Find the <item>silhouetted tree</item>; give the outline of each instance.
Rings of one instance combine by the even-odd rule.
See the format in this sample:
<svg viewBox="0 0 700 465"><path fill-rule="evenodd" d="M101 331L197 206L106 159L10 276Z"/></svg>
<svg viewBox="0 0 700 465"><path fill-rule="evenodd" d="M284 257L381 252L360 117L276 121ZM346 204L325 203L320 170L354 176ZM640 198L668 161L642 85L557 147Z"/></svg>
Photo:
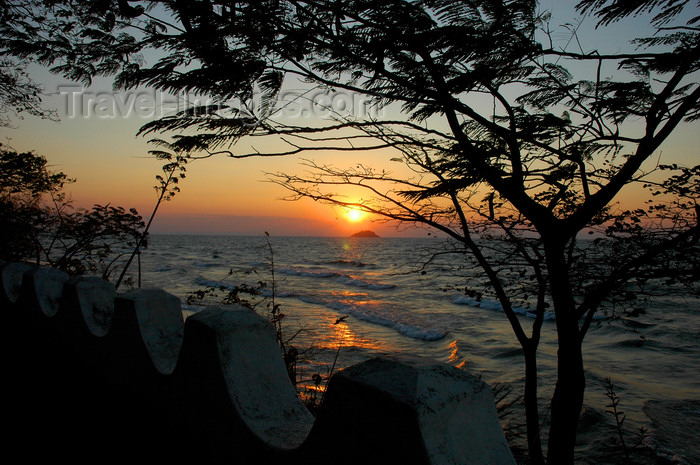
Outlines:
<svg viewBox="0 0 700 465"><path fill-rule="evenodd" d="M120 258L133 247L141 236L144 223L136 211L107 205L96 205L89 210L73 208L63 189L66 183L74 182L63 173L49 170L46 158L31 152L18 153L12 149L0 146L0 258L8 261L17 260L28 260L52 266L65 271L72 275L91 273L98 273L107 279L114 270Z"/></svg>
<svg viewBox="0 0 700 465"><path fill-rule="evenodd" d="M45 158L32 153L20 153L0 145L0 222L2 226L0 230L0 258L7 260L13 260L30 257L34 259L37 255L36 242L43 219L40 204L42 196L50 196L59 194L65 183L72 181L63 172L52 172L47 169L47 162Z"/></svg>
<svg viewBox="0 0 700 465"><path fill-rule="evenodd" d="M43 88L32 81L24 66L13 60L3 57L0 61L0 127L6 127L11 126L13 117L21 118L26 114L46 119L57 120L56 111L42 107Z"/></svg>
<svg viewBox="0 0 700 465"><path fill-rule="evenodd" d="M363 166L347 170L310 162L316 173L310 177L280 175L275 179L297 195L342 205L343 200L328 193L323 186L356 185L370 190L375 198L354 206L400 221L426 224L447 233L486 273L489 291L497 297L523 350L526 369L525 399L530 462L543 463L537 404L537 349L546 306L555 313L558 342L558 375L550 409L547 463L571 465L585 386L582 343L593 318L604 302L619 301L620 290L632 284L647 286L663 278L693 285L697 279L698 217L698 168L678 167L669 178L654 177L665 172L652 166L658 150L680 124L697 120L700 107L698 18L687 15L689 1L661 0L584 0L577 6L581 12L598 16L601 29L637 13L651 13L650 31L628 49L617 43L613 53L560 48L549 30L548 17L533 0L367 0L145 1L97 1L3 2L0 50L9 55L50 65L53 71L88 84L94 76L114 75L117 90L148 86L168 92L200 94L210 99L144 125L142 133L171 132L173 148L205 157L221 153L236 158L329 150L356 152L392 148L416 176L392 177L391 173ZM343 118L305 125L280 117L279 95L285 81L296 80L327 89L359 93L396 112L397 118ZM617 212L614 201L625 186L642 181L655 190L657 202L637 211ZM262 152L239 143L245 136L273 136L287 145L278 150ZM513 309L518 301L530 301L535 317L527 330ZM597 230L604 234L595 250L581 246L580 233ZM504 256L530 269L522 276L516 266L505 268ZM498 257L478 237L491 233ZM156 56L151 64L143 56Z"/></svg>

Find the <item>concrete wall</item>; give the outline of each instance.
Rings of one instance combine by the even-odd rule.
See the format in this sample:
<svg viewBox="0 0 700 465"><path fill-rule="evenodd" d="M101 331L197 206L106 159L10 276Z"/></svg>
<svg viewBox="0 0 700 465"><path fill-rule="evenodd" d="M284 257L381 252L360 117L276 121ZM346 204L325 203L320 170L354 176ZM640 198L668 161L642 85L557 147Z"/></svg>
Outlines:
<svg viewBox="0 0 700 465"><path fill-rule="evenodd" d="M179 299L159 289L140 289L118 294L110 282L94 277L69 277L58 270L17 263L0 263L0 305L5 393L3 415L6 456L29 462L113 463L298 464L320 461L335 464L464 464L497 465L515 464L500 428L490 387L463 370L422 358L376 358L340 371L331 378L322 408L314 418L297 397L287 375L272 327L263 317L244 307L210 307L183 320Z"/></svg>

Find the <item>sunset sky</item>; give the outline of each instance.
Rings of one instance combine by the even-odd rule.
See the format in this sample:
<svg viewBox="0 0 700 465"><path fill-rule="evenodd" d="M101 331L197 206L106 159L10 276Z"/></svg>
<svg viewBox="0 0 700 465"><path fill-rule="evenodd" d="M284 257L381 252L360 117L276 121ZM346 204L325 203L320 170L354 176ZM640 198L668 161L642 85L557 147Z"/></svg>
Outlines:
<svg viewBox="0 0 700 465"><path fill-rule="evenodd" d="M31 67L32 75L51 95L45 99L45 107L58 109L60 123L28 117L15 121L15 128L0 128L2 143L20 151L33 150L47 158L54 169L62 171L78 181L67 188L77 206L88 207L94 204L108 204L134 207L147 219L156 202L155 175L160 173L162 163L148 155L148 137L136 137L137 130L159 110L157 93L146 91L124 95L112 95L110 80L97 81L88 89L82 91L79 85L49 74L43 69ZM181 186L182 192L161 207L151 231L157 233L237 234L258 235L266 231L276 236L289 235L344 236L363 229L371 229L383 236L427 236L427 231L400 231L390 225L372 223L369 218L350 218L347 211L317 204L309 200L290 202L280 200L287 192L279 186L265 181L265 172L301 172L300 158L312 158L327 164L346 168L358 163L395 170L401 167L388 161L395 153L385 150L365 154L317 153L281 158L252 158L241 160L222 158L197 161L188 167L187 176ZM625 39L640 23L631 20L605 31L594 31L595 20L587 18L579 29L582 46L587 49L603 48L613 52L626 47ZM661 149L664 162L676 161L688 164L698 162L698 124L679 128ZM99 98L105 103L117 105L117 114L111 114L98 106L89 116L73 106L83 98L83 103ZM554 7L552 24L557 25L579 18L571 15L571 7L551 3ZM636 192L628 192L622 200L635 201ZM558 28L559 37L566 37L566 29Z"/></svg>

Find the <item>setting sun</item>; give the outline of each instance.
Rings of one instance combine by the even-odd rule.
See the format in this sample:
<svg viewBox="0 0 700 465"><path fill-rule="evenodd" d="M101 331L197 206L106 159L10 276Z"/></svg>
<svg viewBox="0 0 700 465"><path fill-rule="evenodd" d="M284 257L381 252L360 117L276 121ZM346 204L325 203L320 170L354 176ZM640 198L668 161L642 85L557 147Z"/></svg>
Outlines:
<svg viewBox="0 0 700 465"><path fill-rule="evenodd" d="M351 208L346 211L346 216L350 221L355 222L359 221L363 219L366 213L362 211L354 208Z"/></svg>

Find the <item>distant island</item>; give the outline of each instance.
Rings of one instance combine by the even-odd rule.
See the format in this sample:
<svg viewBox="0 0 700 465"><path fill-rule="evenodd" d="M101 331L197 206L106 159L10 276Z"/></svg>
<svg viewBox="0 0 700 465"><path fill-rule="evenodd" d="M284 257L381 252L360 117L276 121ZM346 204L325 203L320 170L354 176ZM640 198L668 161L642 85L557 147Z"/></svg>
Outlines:
<svg viewBox="0 0 700 465"><path fill-rule="evenodd" d="M368 230L364 230L358 232L351 235L351 237L367 237L378 238L381 237L377 235L374 231Z"/></svg>

